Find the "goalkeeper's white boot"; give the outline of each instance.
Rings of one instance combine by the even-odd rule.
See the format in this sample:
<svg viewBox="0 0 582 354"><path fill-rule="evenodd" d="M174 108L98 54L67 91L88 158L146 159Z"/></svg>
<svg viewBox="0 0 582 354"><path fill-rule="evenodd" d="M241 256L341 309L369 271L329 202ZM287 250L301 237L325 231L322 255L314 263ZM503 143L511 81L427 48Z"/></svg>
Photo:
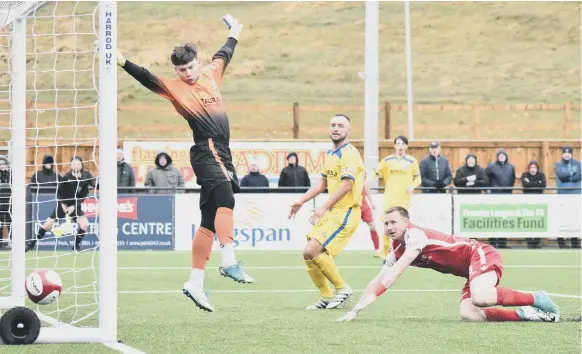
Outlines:
<svg viewBox="0 0 582 354"><path fill-rule="evenodd" d="M346 284L344 288L340 289L337 289L337 292L335 296L329 303L326 308L327 309L333 309L338 307L344 303L350 298L353 293L353 292L352 288L348 285Z"/></svg>
<svg viewBox="0 0 582 354"><path fill-rule="evenodd" d="M210 303L207 297L207 295L203 288L196 286L189 282L184 283L183 292L186 296L194 302L197 307L205 311L214 312L214 308Z"/></svg>
<svg viewBox="0 0 582 354"><path fill-rule="evenodd" d="M559 322L559 315L553 313L545 312L541 310L531 306L524 306L516 310L519 317L524 321L548 322Z"/></svg>

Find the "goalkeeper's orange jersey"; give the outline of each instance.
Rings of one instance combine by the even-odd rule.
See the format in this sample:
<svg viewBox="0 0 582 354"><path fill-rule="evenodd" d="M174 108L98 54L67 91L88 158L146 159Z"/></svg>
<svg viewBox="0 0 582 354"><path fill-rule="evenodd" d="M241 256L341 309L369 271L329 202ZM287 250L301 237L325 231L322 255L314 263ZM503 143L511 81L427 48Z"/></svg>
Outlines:
<svg viewBox="0 0 582 354"><path fill-rule="evenodd" d="M143 85L152 91L169 100L173 105L176 111L186 119L193 132L194 140L197 144L207 144L210 139L218 143L228 145L230 137L230 131L229 122L219 88L221 84L225 70L232 57L237 41L230 37L224 46L214 55L211 63L201 70L197 83L191 85L178 78L167 78L159 77L151 73L146 69L127 60L123 67L126 71Z"/></svg>

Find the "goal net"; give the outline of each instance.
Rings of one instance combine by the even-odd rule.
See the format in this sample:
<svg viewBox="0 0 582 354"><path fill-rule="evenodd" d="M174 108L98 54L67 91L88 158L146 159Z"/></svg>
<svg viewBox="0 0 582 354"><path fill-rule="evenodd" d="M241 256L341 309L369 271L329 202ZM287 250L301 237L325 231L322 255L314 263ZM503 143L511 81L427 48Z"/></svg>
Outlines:
<svg viewBox="0 0 582 354"><path fill-rule="evenodd" d="M0 177L3 170L1 160L7 161L10 180L0 186L0 309L6 310L16 306L26 306L36 311L43 325L37 342L117 342L117 200L116 181L117 111L116 42L116 3L75 1L34 2L0 1L0 154ZM37 238L38 231L56 209L62 207L58 197L59 182L55 182L54 172L62 177L71 170L71 159L76 156L82 158L84 170L90 172L97 188L91 187L87 199L77 201L90 224L77 252L72 249L79 226L75 217L61 219L26 253L25 247ZM59 274L63 282L63 290L58 300L49 305L36 305L27 298L24 287L25 277L36 269L51 269Z"/></svg>

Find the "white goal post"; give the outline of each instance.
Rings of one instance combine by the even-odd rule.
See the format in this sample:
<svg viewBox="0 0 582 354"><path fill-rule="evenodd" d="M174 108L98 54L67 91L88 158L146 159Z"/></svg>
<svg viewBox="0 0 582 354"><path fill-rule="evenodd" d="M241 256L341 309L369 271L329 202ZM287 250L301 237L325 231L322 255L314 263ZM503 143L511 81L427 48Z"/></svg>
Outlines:
<svg viewBox="0 0 582 354"><path fill-rule="evenodd" d="M26 306L36 310L42 323L41 331L36 343L117 343L117 172L116 168L117 130L117 70L116 59L117 37L117 5L115 1L83 2L63 2L70 13L58 15L56 8L60 2L31 2L1 1L0 6L0 28L6 40L1 43L3 51L0 55L0 75L6 77L1 82L3 97L8 97L9 113L0 105L0 120L10 114L9 124L3 124L0 132L9 132L11 176L11 251L0 262L0 283L0 291L0 310L4 311L17 306ZM57 249L24 251L31 227L41 225L49 215L31 215L27 204L36 203L38 208L41 202L30 201L28 168L33 168L27 160L27 151L57 151L65 146L77 148L88 141L94 144L90 162L97 166L98 190L92 196L99 206L93 225L98 242L94 248L76 252ZM26 274L38 267L53 269L63 277L63 292L55 305L35 305L27 299L24 286ZM76 85L80 75L93 75L84 81L91 82L97 99L90 105L82 103L84 90ZM65 50L53 47L43 51L36 47L37 41L48 36L55 44L60 38L73 37ZM49 129L54 129L53 146L41 146L39 134L50 132L39 116L41 112L55 121ZM81 35L94 36L99 44L93 51L79 48ZM96 130L95 137L84 138L77 135L84 124ZM41 19L53 22L53 28L46 32L35 32ZM40 65L42 55L53 56L54 67L44 70ZM95 119L82 124L82 109L95 109ZM84 56L94 61L98 57L98 66L81 69L80 58ZM50 92L53 98L46 107L41 109L39 97L45 92ZM66 89L56 82L59 75L73 77ZM62 175L68 171L69 161L58 161L54 161ZM61 30L55 19L62 19L71 25L72 30ZM73 132L67 142L60 141L58 130ZM74 59L67 68L63 68L63 53ZM44 73L54 76L54 82L39 82ZM83 21L93 30L93 34L80 29ZM62 97L71 97L71 103L63 104ZM88 9L82 14L77 14L77 10L84 6ZM33 139L27 136L27 130L37 136ZM49 88L38 88L36 84L47 84ZM62 120L71 112L71 121ZM32 162L36 169L43 165ZM48 9L50 4L55 10Z"/></svg>

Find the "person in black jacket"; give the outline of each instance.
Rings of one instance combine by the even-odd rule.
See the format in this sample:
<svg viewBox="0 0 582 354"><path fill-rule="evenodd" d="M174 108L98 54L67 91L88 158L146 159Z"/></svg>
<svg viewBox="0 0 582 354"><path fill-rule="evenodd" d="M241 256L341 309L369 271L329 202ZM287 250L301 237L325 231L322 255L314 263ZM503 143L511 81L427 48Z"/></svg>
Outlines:
<svg viewBox="0 0 582 354"><path fill-rule="evenodd" d="M54 171L54 166L55 164L54 157L48 154L44 156L42 162L42 169L35 172L31 177L31 185L36 191L40 191L48 193L55 193L58 183L61 181L62 177Z"/></svg>
<svg viewBox="0 0 582 354"><path fill-rule="evenodd" d="M450 164L447 158L441 155L440 154L440 143L436 141L431 143L429 150L429 155L422 159L419 166L421 175L421 183L423 187L433 187L437 189L423 189L423 193L444 193L446 192L445 188L452 182L452 174Z"/></svg>
<svg viewBox="0 0 582 354"><path fill-rule="evenodd" d="M268 191L265 189L269 187L269 182L266 176L260 173L259 167L257 161L251 159L249 162L249 173L241 179L240 187L244 187L265 188L264 192Z"/></svg>
<svg viewBox="0 0 582 354"><path fill-rule="evenodd" d="M544 191L538 188L546 188L546 177L544 173L539 170L539 163L535 160L531 160L528 165L528 170L522 173L521 178L523 189L523 194L542 194ZM531 189L535 187L537 189Z"/></svg>
<svg viewBox="0 0 582 354"><path fill-rule="evenodd" d="M306 169L298 164L298 155L294 152L290 152L287 157L288 166L284 168L281 172L279 179L278 186L281 187L306 187L306 188L294 190L286 190L289 192L305 192L311 185L308 173L307 173Z"/></svg>
<svg viewBox="0 0 582 354"><path fill-rule="evenodd" d="M541 194L544 192L542 188L546 188L546 177L544 173L539 170L539 163L535 160L531 160L528 165L527 171L523 172L521 176L521 180L524 194ZM527 238L526 240L529 248L540 248L541 239L537 238Z"/></svg>
<svg viewBox="0 0 582 354"><path fill-rule="evenodd" d="M4 241L3 236L3 227L6 226L10 239L11 237L11 210L10 206L11 188L11 172L10 165L8 159L4 156L0 156L0 240ZM2 247L9 245L7 240L5 244L3 241L0 245Z"/></svg>
<svg viewBox="0 0 582 354"><path fill-rule="evenodd" d="M84 171L82 159L76 155L71 161L71 170L63 176L57 190L57 205L47 220L38 231L37 235L37 239L42 239L47 231L51 230L54 224L60 219L72 216L73 220L77 222L78 226L74 246L71 248L75 251L80 251L80 243L87 231L89 224L88 220L81 207L82 203L88 195L89 191L89 186L95 187L96 183L96 178L92 176L90 172ZM36 239L32 239L27 245L26 252L35 247L36 243Z"/></svg>
<svg viewBox="0 0 582 354"><path fill-rule="evenodd" d="M126 163L124 157L124 153L122 149L117 149L117 187L135 187L136 181L135 183L135 178L133 170L130 164ZM118 188L118 191L125 192L131 192L127 190L123 191Z"/></svg>
<svg viewBox="0 0 582 354"><path fill-rule="evenodd" d="M453 181L456 187L468 187L475 188L475 190L458 190L458 194L477 194L482 193L482 190L477 188L488 186L490 184L483 168L477 164L477 156L471 153L466 156L466 164L457 169L455 177Z"/></svg>
<svg viewBox="0 0 582 354"><path fill-rule="evenodd" d="M488 165L486 169L486 173L489 180L489 185L492 187L514 187L516 178L514 166L509 161L508 155L504 149L499 149L496 155L496 161ZM505 190L491 190L491 193L502 194L512 194L514 190L510 189Z"/></svg>

